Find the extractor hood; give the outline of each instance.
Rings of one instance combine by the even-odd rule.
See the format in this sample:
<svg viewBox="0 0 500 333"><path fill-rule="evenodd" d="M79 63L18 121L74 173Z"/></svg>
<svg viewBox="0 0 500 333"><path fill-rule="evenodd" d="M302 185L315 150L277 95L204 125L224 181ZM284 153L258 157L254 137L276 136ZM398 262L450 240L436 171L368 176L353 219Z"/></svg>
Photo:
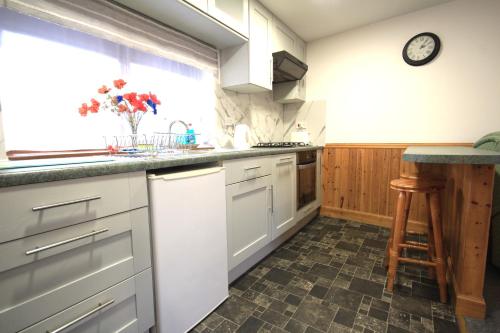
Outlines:
<svg viewBox="0 0 500 333"><path fill-rule="evenodd" d="M304 76L308 69L307 65L286 51L280 51L272 54L273 56L273 83L287 82L301 80Z"/></svg>

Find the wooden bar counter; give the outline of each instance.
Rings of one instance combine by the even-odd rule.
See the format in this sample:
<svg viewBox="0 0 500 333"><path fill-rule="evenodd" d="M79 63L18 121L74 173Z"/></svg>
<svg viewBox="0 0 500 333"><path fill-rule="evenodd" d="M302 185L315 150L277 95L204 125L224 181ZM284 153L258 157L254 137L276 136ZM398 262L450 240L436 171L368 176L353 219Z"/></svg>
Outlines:
<svg viewBox="0 0 500 333"><path fill-rule="evenodd" d="M494 183L495 164L500 164L500 153L466 147L436 147L416 146L407 148L403 154L403 161L415 163L417 175L427 175L433 170L442 169L442 177L446 178L446 188L442 194L442 216L445 253L448 265L448 281L452 291L456 314L476 318L485 318L486 306L483 294L484 280L488 247L493 187Z"/></svg>

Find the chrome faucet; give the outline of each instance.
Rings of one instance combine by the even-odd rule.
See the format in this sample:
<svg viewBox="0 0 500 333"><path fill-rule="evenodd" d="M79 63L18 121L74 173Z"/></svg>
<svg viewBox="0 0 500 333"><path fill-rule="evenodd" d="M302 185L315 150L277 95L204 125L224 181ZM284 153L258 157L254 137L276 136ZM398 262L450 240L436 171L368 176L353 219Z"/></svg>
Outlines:
<svg viewBox="0 0 500 333"><path fill-rule="evenodd" d="M185 127L186 131L190 128L189 127L184 121L180 120L175 120L171 122L169 126L169 130L168 133L172 133L172 128L174 124L179 123L183 125Z"/></svg>

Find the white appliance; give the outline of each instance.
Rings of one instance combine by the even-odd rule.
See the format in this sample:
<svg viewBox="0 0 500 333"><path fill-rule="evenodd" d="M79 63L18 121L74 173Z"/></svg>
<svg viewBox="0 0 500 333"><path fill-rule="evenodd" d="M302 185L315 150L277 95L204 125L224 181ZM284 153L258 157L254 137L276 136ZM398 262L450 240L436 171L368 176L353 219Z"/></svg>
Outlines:
<svg viewBox="0 0 500 333"><path fill-rule="evenodd" d="M149 175L150 207L152 230L153 264L157 326L157 333L184 333L194 327L228 297L228 277L227 254L225 184L225 172L223 166L172 173Z"/></svg>

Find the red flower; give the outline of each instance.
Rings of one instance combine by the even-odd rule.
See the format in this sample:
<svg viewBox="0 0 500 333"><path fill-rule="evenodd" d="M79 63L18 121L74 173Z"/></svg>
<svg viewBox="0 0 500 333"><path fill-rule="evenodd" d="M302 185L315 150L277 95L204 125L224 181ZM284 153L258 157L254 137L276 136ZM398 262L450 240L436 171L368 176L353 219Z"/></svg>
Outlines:
<svg viewBox="0 0 500 333"><path fill-rule="evenodd" d="M127 106L123 104L119 104L118 107L118 111L120 112L124 112L129 111L129 110Z"/></svg>
<svg viewBox="0 0 500 333"><path fill-rule="evenodd" d="M159 105L162 103L158 100L156 95L151 93L150 91L149 96L149 97L154 104Z"/></svg>
<svg viewBox="0 0 500 333"><path fill-rule="evenodd" d="M141 101L145 102L150 98L149 94L140 94L139 97Z"/></svg>
<svg viewBox="0 0 500 333"><path fill-rule="evenodd" d="M92 113L97 113L99 109L100 103L96 100L92 98L91 100L91 104L92 104L89 109Z"/></svg>
<svg viewBox="0 0 500 333"><path fill-rule="evenodd" d="M113 82L114 86L118 89L122 89L126 84L128 82L126 82L122 79L117 79L119 80L114 80Z"/></svg>
<svg viewBox="0 0 500 333"><path fill-rule="evenodd" d="M109 88L105 85L102 86L102 87L98 89L98 93L103 94L107 94L111 89Z"/></svg>
<svg viewBox="0 0 500 333"><path fill-rule="evenodd" d="M81 116L87 116L88 111L89 109L87 104L86 103L82 103L82 105L79 109L79 112Z"/></svg>
<svg viewBox="0 0 500 333"><path fill-rule="evenodd" d="M131 93L127 93L123 95L123 98L130 102L128 103L134 104L137 100L137 93L133 92Z"/></svg>

